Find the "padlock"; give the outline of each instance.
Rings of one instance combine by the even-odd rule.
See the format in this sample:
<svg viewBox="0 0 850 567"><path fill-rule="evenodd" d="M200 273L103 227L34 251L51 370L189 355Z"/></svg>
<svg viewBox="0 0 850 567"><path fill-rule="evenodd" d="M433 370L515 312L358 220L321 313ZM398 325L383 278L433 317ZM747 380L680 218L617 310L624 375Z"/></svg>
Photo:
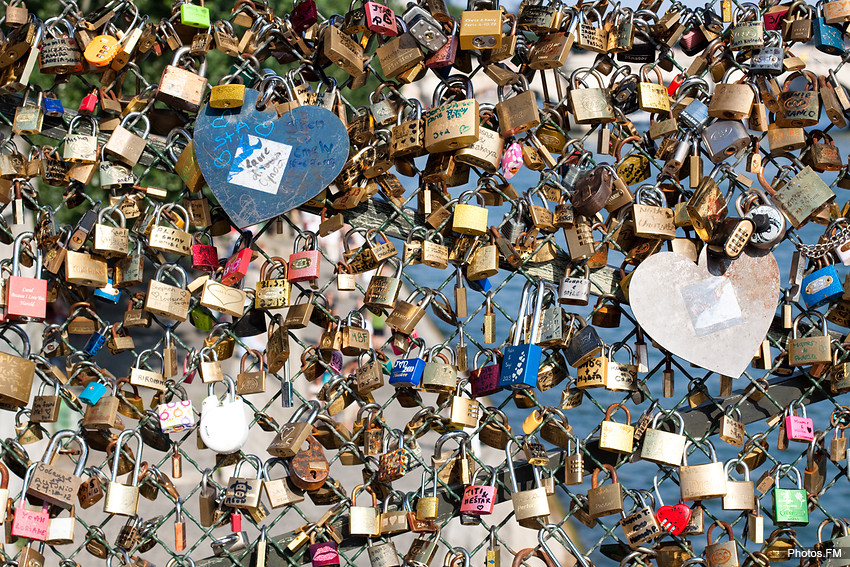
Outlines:
<svg viewBox="0 0 850 567"><path fill-rule="evenodd" d="M76 116L69 125L67 134L64 139L63 155L63 159L70 162L88 164L98 162L98 125L92 116ZM88 121L91 130L91 134L77 134L74 131L80 121Z"/></svg>
<svg viewBox="0 0 850 567"><path fill-rule="evenodd" d="M774 520L777 525L808 525L809 515L806 490L803 488L802 481L799 471L792 465L785 465L779 464L774 475L774 487L773 491L774 505L773 509L774 515ZM790 489L779 488L780 476L792 471L796 477L796 488Z"/></svg>
<svg viewBox="0 0 850 567"><path fill-rule="evenodd" d="M542 307L542 301L545 287L538 284L533 306L533 312L530 323L531 331L528 344L521 344L521 340L524 336L525 317L528 306L530 292L533 286L532 282L527 282L523 288L518 314L514 328L512 344L504 348L499 380L500 388L522 389L535 387L542 354L542 348L536 344L539 333L539 323Z"/></svg>
<svg viewBox="0 0 850 567"><path fill-rule="evenodd" d="M706 441L701 445L707 445L711 456L711 463L699 465L688 465L687 453L691 445L690 440L685 444L683 465L679 467L680 492L682 500L703 500L713 498L720 498L726 495L727 489L723 463L717 461L715 450L710 441Z"/></svg>
<svg viewBox="0 0 850 567"><path fill-rule="evenodd" d="M138 162L147 145L147 140L150 130L150 123L148 117L138 112L131 112L122 119L120 125L114 129L103 149L105 153L114 157L130 167L135 166ZM144 125L143 135L139 136L129 129L140 120Z"/></svg>
<svg viewBox="0 0 850 567"><path fill-rule="evenodd" d="M294 251L289 258L289 266L287 278L289 282L294 283L306 281L313 281L319 278L321 259L317 246L317 237L315 233L307 231L299 234L295 239L293 246ZM299 248L299 243L304 240L303 248Z"/></svg>
<svg viewBox="0 0 850 567"><path fill-rule="evenodd" d="M534 476L534 488L522 491L518 488L511 450L511 439L506 446L505 450L512 490L511 498L516 519L521 526L533 529L538 527L538 522L546 523L550 512L546 491L542 486L538 467L530 465Z"/></svg>
<svg viewBox="0 0 850 567"><path fill-rule="evenodd" d="M599 485L599 474L603 470L599 468L594 469L591 487L588 491L589 516L593 518L597 518L608 515L619 513L623 512L623 496L622 485L618 482L616 471L611 465L605 464L603 466L611 480L611 485Z"/></svg>
<svg viewBox="0 0 850 567"><path fill-rule="evenodd" d="M828 332L826 319L818 311L807 311L795 317L791 337L788 342L788 364L792 367L796 367L822 363L831 363L831 341ZM799 322L804 317L820 319L822 334L799 338Z"/></svg>
<svg viewBox="0 0 850 567"><path fill-rule="evenodd" d="M784 419L785 432L788 440L809 443L814 442L814 426L812 418L808 418L806 414L805 405L792 403L786 410L787 414ZM799 405L803 415L798 417L796 408Z"/></svg>
<svg viewBox="0 0 850 567"><path fill-rule="evenodd" d="M207 87L206 70L206 58L202 58L199 64L190 54L190 47L181 47L175 51L171 64L166 66L161 76L159 88L156 92L155 98L174 108L194 113L198 111ZM198 64L197 72L191 71L180 66L183 59L189 59L193 65Z"/></svg>
<svg viewBox="0 0 850 567"><path fill-rule="evenodd" d="M23 486L18 505L15 509L11 527L11 535L19 537L23 537L32 540L43 541L47 540L49 520L48 507L45 503L41 511L28 510L25 506L25 496L27 492L32 474L38 463L32 463L26 469L26 473L23 479Z"/></svg>
<svg viewBox="0 0 850 567"><path fill-rule="evenodd" d="M246 414L246 408L243 400L236 395L236 385L231 377L224 375L224 381L228 390L227 397L224 401L214 394L215 381L208 384L208 396L202 401L199 434L205 445L212 450L222 454L228 454L238 450L246 443L249 433L249 425Z"/></svg>
<svg viewBox="0 0 850 567"><path fill-rule="evenodd" d="M640 455L642 459L651 461L660 464L665 464L677 467L682 465L682 457L684 453L684 446L687 439L684 435L684 422L680 414L674 411L668 415L657 413L653 418L651 426L645 431ZM658 425L662 422L662 418L678 423L678 432L674 433L658 429Z"/></svg>
<svg viewBox="0 0 850 567"><path fill-rule="evenodd" d="M425 148L428 153L435 153L460 149L471 145L477 141L479 136L479 109L478 102L474 97L471 81L463 77L450 77L446 83L441 83L434 92L431 110L423 112L423 118L425 122ZM467 98L442 104L446 89L446 85L461 89Z"/></svg>
<svg viewBox="0 0 850 567"><path fill-rule="evenodd" d="M705 553L708 567L738 567L739 563L738 556L738 548L732 531L732 527L727 523L722 521L716 521L706 530L707 544L705 548ZM729 539L725 542L715 542L711 537L713 530L717 525L725 530Z"/></svg>
<svg viewBox="0 0 850 567"><path fill-rule="evenodd" d="M43 321L46 315L47 293L47 280L40 279L42 264L42 254L39 249L36 254L36 278L21 277L20 259L23 252L22 245L26 242L28 246L35 238L33 232L22 232L15 239L12 254L12 275L5 281L5 317L10 320L27 321Z"/></svg>
<svg viewBox="0 0 850 567"><path fill-rule="evenodd" d="M724 468L727 476L727 493L722 500L722 506L724 510L734 510L755 511L757 504L755 496L753 483L750 479L749 469L743 462L744 476L744 480L740 481L730 480L731 470L732 466L737 462L734 459L727 462Z"/></svg>
<svg viewBox="0 0 850 567"><path fill-rule="evenodd" d="M107 493L104 502L104 512L111 514L130 516L135 516L138 508L139 490L139 473L142 456L143 441L141 436L138 432L131 430L126 430L119 435L113 457L111 478L107 488ZM117 482L119 456L121 452L121 447L130 436L137 440L137 447L132 477L128 486Z"/></svg>

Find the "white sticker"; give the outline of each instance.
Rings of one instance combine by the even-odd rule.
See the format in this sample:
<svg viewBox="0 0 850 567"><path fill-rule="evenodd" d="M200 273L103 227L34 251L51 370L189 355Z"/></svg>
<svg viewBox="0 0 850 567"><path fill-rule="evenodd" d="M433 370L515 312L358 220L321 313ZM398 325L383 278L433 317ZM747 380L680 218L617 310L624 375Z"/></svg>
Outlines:
<svg viewBox="0 0 850 567"><path fill-rule="evenodd" d="M713 277L681 288L681 294L690 317L696 336L701 337L738 325L743 321L742 314L733 286L726 278L718 277Z"/></svg>
<svg viewBox="0 0 850 567"><path fill-rule="evenodd" d="M293 146L256 136L243 133L238 146L227 178L228 182L246 188L272 194L276 194L279 188Z"/></svg>

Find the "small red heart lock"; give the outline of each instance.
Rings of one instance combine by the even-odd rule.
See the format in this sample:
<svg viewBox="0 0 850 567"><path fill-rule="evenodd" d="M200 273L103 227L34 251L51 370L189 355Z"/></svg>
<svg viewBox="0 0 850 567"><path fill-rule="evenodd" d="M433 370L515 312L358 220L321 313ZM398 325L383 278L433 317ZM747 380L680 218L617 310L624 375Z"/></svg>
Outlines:
<svg viewBox="0 0 850 567"><path fill-rule="evenodd" d="M682 533L689 523L691 515L691 509L687 506L683 504L679 504L672 506L667 505L660 507L656 515L656 519L659 526L673 535L678 535Z"/></svg>

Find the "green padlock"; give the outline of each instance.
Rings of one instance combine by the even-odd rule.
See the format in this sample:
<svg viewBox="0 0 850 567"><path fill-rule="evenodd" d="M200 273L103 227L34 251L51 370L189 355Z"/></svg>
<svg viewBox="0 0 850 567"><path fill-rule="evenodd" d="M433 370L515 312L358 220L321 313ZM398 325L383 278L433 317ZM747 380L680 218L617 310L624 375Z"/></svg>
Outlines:
<svg viewBox="0 0 850 567"><path fill-rule="evenodd" d="M210 17L210 13L209 9L203 6L203 0L200 6L185 2L180 5L180 13L181 23L187 26L199 28L209 28L211 24Z"/></svg>
<svg viewBox="0 0 850 567"><path fill-rule="evenodd" d="M803 486L801 476L798 470L790 464L778 466L774 478L774 488L773 492L774 504L774 525L807 525L809 521L807 494ZM780 476L785 471L792 473L796 476L797 488L789 489L779 488Z"/></svg>

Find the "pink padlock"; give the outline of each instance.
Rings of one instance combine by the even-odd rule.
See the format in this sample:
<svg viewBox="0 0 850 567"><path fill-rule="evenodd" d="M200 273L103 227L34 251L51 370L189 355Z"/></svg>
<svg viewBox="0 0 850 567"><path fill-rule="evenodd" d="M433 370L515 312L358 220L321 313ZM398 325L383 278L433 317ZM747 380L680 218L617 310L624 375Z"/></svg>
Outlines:
<svg viewBox="0 0 850 567"><path fill-rule="evenodd" d="M309 554L313 567L327 567L340 565L340 559L338 551L338 547L336 543L332 541L315 543L315 535L311 532L311 543L309 547Z"/></svg>
<svg viewBox="0 0 850 567"><path fill-rule="evenodd" d="M493 467L487 466L477 470L472 480L472 485L466 487L464 491L460 509L460 514L479 515L487 515L492 513L494 508L496 498L495 477L495 471ZM476 479L481 471L489 472L490 482L488 485L476 485Z"/></svg>
<svg viewBox="0 0 850 567"><path fill-rule="evenodd" d="M218 256L216 248L212 244L212 238L206 230L193 234L193 243L191 247L191 253L193 269L207 271L215 271L218 267ZM201 239L206 236L208 240L208 244L204 244Z"/></svg>
<svg viewBox="0 0 850 567"><path fill-rule="evenodd" d="M396 21L394 11L388 6L380 4L374 1L368 1L364 4L367 28L376 33L388 37L394 37L398 34Z"/></svg>
<svg viewBox="0 0 850 567"><path fill-rule="evenodd" d="M317 238L315 233L310 231L306 231L296 236L293 247L294 251L289 258L289 271L287 277L288 281L292 283L315 280L319 277L320 261L320 254L317 248ZM302 240L304 240L303 248L299 247Z"/></svg>
<svg viewBox="0 0 850 567"><path fill-rule="evenodd" d="M801 403L800 408L802 411L802 417L798 416L795 408L795 404L791 404L787 410L788 414L785 419L785 427L788 440L809 443L814 440L814 429L813 420L807 417L805 407Z"/></svg>
<svg viewBox="0 0 850 567"><path fill-rule="evenodd" d="M49 503L44 503L40 511L26 509L24 497L29 487L30 480L37 463L33 463L27 469L23 482L23 487L18 505L15 509L12 524L11 532L13 536L21 537L39 541L46 541L48 535L49 515L48 513Z"/></svg>
<svg viewBox="0 0 850 567"><path fill-rule="evenodd" d="M499 386L500 366L494 352L490 349L484 349L476 353L473 363L473 369L470 373L470 380L473 399L474 398L482 397L496 393L501 389ZM484 353L492 364L488 364L482 367L478 367L478 357Z"/></svg>

